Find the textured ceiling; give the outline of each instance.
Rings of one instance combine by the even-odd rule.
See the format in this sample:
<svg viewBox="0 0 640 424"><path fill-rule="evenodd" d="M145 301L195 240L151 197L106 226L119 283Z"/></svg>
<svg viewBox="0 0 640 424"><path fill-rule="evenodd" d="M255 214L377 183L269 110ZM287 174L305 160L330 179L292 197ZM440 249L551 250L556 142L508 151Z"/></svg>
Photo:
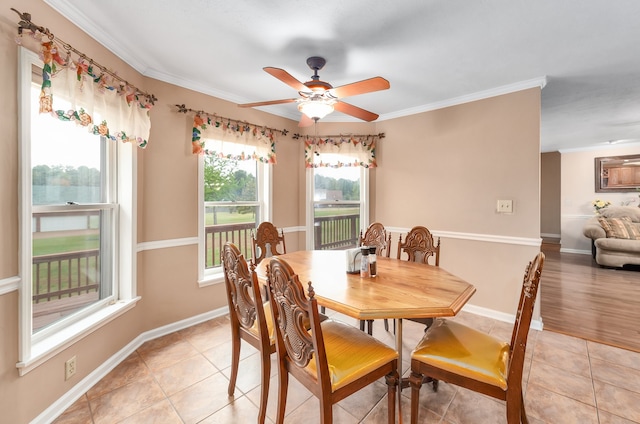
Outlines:
<svg viewBox="0 0 640 424"><path fill-rule="evenodd" d="M295 90L261 70L266 66L282 68L301 81L307 81L312 74L305 62L307 57L319 55L327 59L326 67L319 72L321 79L331 83L334 87L380 75L390 81L391 89L347 98L348 103L378 113L383 120L536 86L542 86L541 152L603 146L610 140L622 139L640 145L640 56L636 50L640 39L640 3L636 0L446 0L327 0L320 2L296 0L251 1L243 0L82 0L44 0L87 33L144 75L238 103L244 103L297 97ZM297 120L300 115L294 103L261 108L271 113ZM350 122L356 119L335 111L323 121ZM33 16L34 23L44 22L45 17Z"/></svg>

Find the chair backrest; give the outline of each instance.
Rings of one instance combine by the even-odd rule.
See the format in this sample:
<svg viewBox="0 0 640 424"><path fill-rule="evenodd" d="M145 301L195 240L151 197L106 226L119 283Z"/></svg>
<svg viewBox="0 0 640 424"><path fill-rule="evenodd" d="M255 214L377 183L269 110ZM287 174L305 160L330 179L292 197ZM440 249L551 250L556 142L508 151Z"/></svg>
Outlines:
<svg viewBox="0 0 640 424"><path fill-rule="evenodd" d="M440 251L440 237L435 245L434 238L428 229L423 226L415 226L409 231L403 243L401 235L399 239L397 253L397 259L402 259L402 254L406 252L408 261L419 262L428 264L430 257L434 256L434 265L439 267Z"/></svg>
<svg viewBox="0 0 640 424"><path fill-rule="evenodd" d="M528 265L525 271L519 304L517 312L510 345L508 374L507 379L507 384L509 387L513 384L521 384L522 374L527 341L542 270L545 258L544 253L539 252L533 260Z"/></svg>
<svg viewBox="0 0 640 424"><path fill-rule="evenodd" d="M252 243L253 263L256 265L260 263L264 258L280 255L286 253L286 248L284 235L282 231L278 232L278 229L270 222L266 221L261 223L255 231L252 231ZM277 249L280 244L282 246L280 250Z"/></svg>
<svg viewBox="0 0 640 424"><path fill-rule="evenodd" d="M362 230L360 233L360 246L375 246L377 255L389 257L390 256L391 238L391 233L387 233L385 227L380 222L375 222L369 226L363 235Z"/></svg>
<svg viewBox="0 0 640 424"><path fill-rule="evenodd" d="M262 341L266 339L266 345L269 346L269 339L264 309L262 305L262 299L259 287L256 273L249 269L247 262L237 247L232 242L226 242L221 255L225 278L225 283L228 299L230 318L233 327L242 328L248 331L253 328L257 321ZM266 338L261 336L266 334Z"/></svg>
<svg viewBox="0 0 640 424"><path fill-rule="evenodd" d="M308 299L297 275L286 261L277 257L272 257L267 268L267 283L269 288L275 327L276 327L276 350L280 359L289 362L299 368L305 368L315 356L319 387L331 388L331 384L317 303L311 282L308 282Z"/></svg>

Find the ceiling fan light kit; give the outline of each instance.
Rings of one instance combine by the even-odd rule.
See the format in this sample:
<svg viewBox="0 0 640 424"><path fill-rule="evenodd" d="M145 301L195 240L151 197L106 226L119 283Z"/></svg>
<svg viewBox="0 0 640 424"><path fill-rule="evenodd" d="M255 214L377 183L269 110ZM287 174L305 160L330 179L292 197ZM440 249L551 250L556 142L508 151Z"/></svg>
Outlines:
<svg viewBox="0 0 640 424"><path fill-rule="evenodd" d="M389 82L380 76L334 88L329 82L321 81L317 72L327 63L323 57L313 56L307 59L307 64L314 72L310 81L303 83L281 68L265 67L264 71L277 78L297 91L301 98L296 99L287 99L241 104L240 107L253 107L297 102L299 111L303 113L299 126L306 126L323 118L335 110L369 122L377 119L378 115L345 102L340 98L383 90L390 88Z"/></svg>

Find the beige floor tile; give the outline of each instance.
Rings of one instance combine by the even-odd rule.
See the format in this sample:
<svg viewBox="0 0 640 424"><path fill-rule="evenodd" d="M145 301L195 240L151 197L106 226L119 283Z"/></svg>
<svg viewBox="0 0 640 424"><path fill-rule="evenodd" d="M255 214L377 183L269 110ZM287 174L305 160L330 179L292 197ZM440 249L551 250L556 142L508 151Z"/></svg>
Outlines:
<svg viewBox="0 0 640 424"><path fill-rule="evenodd" d="M147 341L143 344L137 349L138 353L142 354L150 351L160 349L183 340L183 338L178 332L174 332L164 336L159 337L155 339Z"/></svg>
<svg viewBox="0 0 640 424"><path fill-rule="evenodd" d="M188 358L198 355L199 353L191 344L184 340L180 340L175 343L157 349L141 352L141 356L147 366L152 372L181 362Z"/></svg>
<svg viewBox="0 0 640 424"><path fill-rule="evenodd" d="M204 419L198 424L215 424L248 423L253 423L257 422L259 411L255 405L244 396L243 396L236 399L221 409ZM266 423L274 423L268 418L266 418Z"/></svg>
<svg viewBox="0 0 640 424"><path fill-rule="evenodd" d="M525 404L528 417L535 418L546 423L579 424L598 424L598 418L596 408L578 401L532 384L528 387L525 399Z"/></svg>
<svg viewBox="0 0 640 424"><path fill-rule="evenodd" d="M640 370L640 353L628 350L588 341L587 343L590 358L596 358L630 368Z"/></svg>
<svg viewBox="0 0 640 424"><path fill-rule="evenodd" d="M182 421L168 399L165 399L141 411L118 423L119 424L138 424L142 423L167 424L182 424Z"/></svg>
<svg viewBox="0 0 640 424"><path fill-rule="evenodd" d="M95 424L100 424L104 423L109 424L122 420L152 405L165 399L165 395L160 387L151 376L147 376L137 381L133 382L109 392L99 397L90 400L90 404Z"/></svg>
<svg viewBox="0 0 640 424"><path fill-rule="evenodd" d="M154 376L166 395L170 396L212 375L219 371L202 355L198 355L188 358L186 358L182 361L154 372Z"/></svg>
<svg viewBox="0 0 640 424"><path fill-rule="evenodd" d="M79 399L53 422L52 424L93 424L89 402L85 394Z"/></svg>
<svg viewBox="0 0 640 424"><path fill-rule="evenodd" d="M320 405L318 399L315 397L311 397L289 413L286 414L285 422L295 424L320 424ZM332 408L333 418L333 423L348 424L356 424L360 421L343 408L336 404L334 404Z"/></svg>
<svg viewBox="0 0 640 424"><path fill-rule="evenodd" d="M344 399L337 404L358 420L361 420L370 413L375 406L383 399L388 392L388 386L382 382L376 381Z"/></svg>
<svg viewBox="0 0 640 424"><path fill-rule="evenodd" d="M537 335L536 344L542 343L546 346L550 345L560 349L586 356L588 354L587 349L586 341L575 337L549 331L542 331Z"/></svg>
<svg viewBox="0 0 640 424"><path fill-rule="evenodd" d="M231 366L232 348L232 342L229 340L210 349L203 352L203 354L218 370L223 370ZM240 357L240 361L252 355L257 354L258 351L249 344L241 340Z"/></svg>
<svg viewBox="0 0 640 424"><path fill-rule="evenodd" d="M100 396L108 392L140 379L150 374L148 368L138 353L136 351L128 357L111 371L106 376L90 389L88 390L87 394L90 399Z"/></svg>
<svg viewBox="0 0 640 424"><path fill-rule="evenodd" d="M634 392L618 387L600 381L594 380L594 386L598 407L602 410L634 422L640 422L640 393Z"/></svg>
<svg viewBox="0 0 640 424"><path fill-rule="evenodd" d="M593 358L591 361L593 379L601 381L629 390L640 393L640 370L621 366L614 363Z"/></svg>
<svg viewBox="0 0 640 424"><path fill-rule="evenodd" d="M566 371L565 369L552 366L547 363L538 361L534 358L528 382L529 385L537 385L544 389L569 397L589 405L595 406L595 398L592 381L590 378L577 375Z"/></svg>
<svg viewBox="0 0 640 424"><path fill-rule="evenodd" d="M229 342L231 339L231 333L230 324L228 322L216 325L212 325L197 332L191 333L185 333L183 337L190 343L200 352L204 352L217 346L223 343Z"/></svg>
<svg viewBox="0 0 640 424"><path fill-rule="evenodd" d="M537 340L533 352L533 360L545 363L572 373L586 377L591 377L590 365L588 356L580 354L560 348L554 343L548 343L542 340Z"/></svg>
<svg viewBox="0 0 640 424"><path fill-rule="evenodd" d="M308 390L293 378L290 377L287 394L285 416L293 411L307 400L313 396ZM267 409L267 416L273 421L275 421L276 411L277 413L278 389L279 385L277 375L271 378L268 396ZM250 401L258 407L260 398L260 388L258 387L245 394Z"/></svg>
<svg viewBox="0 0 640 424"><path fill-rule="evenodd" d="M243 393L247 393L261 384L262 362L260 354L256 351L255 353L239 361L238 372L236 380L236 389L241 391ZM270 358L270 365L269 376L271 377L277 375L277 362L276 355L272 354ZM222 370L223 375L229 379L231 372L231 366Z"/></svg>
<svg viewBox="0 0 640 424"><path fill-rule="evenodd" d="M603 410L599 410L599 424L638 424L638 422L629 420L605 411Z"/></svg>
<svg viewBox="0 0 640 424"><path fill-rule="evenodd" d="M506 412L505 403L491 398L465 389L459 388L450 405L445 414L444 418L455 423L499 423L506 422Z"/></svg>
<svg viewBox="0 0 640 424"><path fill-rule="evenodd" d="M419 393L419 403L424 410L428 410L439 416L444 416L453 399L455 396L458 389L457 387L448 383L440 381L438 385L438 391L434 392L431 384L423 384ZM411 395L411 389L407 388L403 390L403 397L410 401Z"/></svg>
<svg viewBox="0 0 640 424"><path fill-rule="evenodd" d="M191 424L196 423L206 418L221 409L232 401L232 398L228 397L227 393L228 381L221 373L216 373L211 376L173 395L169 398L182 420L187 424Z"/></svg>

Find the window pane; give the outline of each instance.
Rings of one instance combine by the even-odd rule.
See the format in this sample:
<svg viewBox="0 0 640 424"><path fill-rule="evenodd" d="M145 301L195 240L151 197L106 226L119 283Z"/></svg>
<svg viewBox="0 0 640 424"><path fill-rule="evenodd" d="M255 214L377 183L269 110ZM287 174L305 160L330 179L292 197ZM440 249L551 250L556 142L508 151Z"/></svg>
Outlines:
<svg viewBox="0 0 640 424"><path fill-rule="evenodd" d="M314 242L316 250L339 249L346 249L356 247L358 242L360 223L360 208L359 204L346 205L334 204L321 204L316 203L314 206Z"/></svg>
<svg viewBox="0 0 640 424"><path fill-rule="evenodd" d="M355 167L327 168L314 168L314 201L330 200L343 201L341 200L352 201L360 201L360 167Z"/></svg>
<svg viewBox="0 0 640 424"><path fill-rule="evenodd" d="M237 161L221 158L214 156L206 156L204 170L204 195L205 201L258 201L257 184L257 162L253 160Z"/></svg>
<svg viewBox="0 0 640 424"><path fill-rule="evenodd" d="M233 242L248 260L252 257L251 231L257 227L260 215L259 206L255 204L244 204L240 205L222 204L218 205L212 204L205 205L205 268L211 268L221 266L220 254L223 246L227 241Z"/></svg>
<svg viewBox="0 0 640 424"><path fill-rule="evenodd" d="M33 258L32 273L33 331L35 332L56 321L112 294L110 284L101 284L102 281L110 281L111 277L108 273L110 266L101 260L101 250L109 247L101 236L101 229L108 228L111 215L111 210L93 210L87 211L45 212L33 213L32 230L32 252Z"/></svg>
<svg viewBox="0 0 640 424"><path fill-rule="evenodd" d="M32 197L33 205L42 205L63 204L67 202L84 203L100 203L105 201L101 187L101 143L105 142L102 138L89 133L87 129L70 122L59 121L47 115L38 113L38 97L41 89L35 84L32 89L32 112L31 155L32 177Z"/></svg>

